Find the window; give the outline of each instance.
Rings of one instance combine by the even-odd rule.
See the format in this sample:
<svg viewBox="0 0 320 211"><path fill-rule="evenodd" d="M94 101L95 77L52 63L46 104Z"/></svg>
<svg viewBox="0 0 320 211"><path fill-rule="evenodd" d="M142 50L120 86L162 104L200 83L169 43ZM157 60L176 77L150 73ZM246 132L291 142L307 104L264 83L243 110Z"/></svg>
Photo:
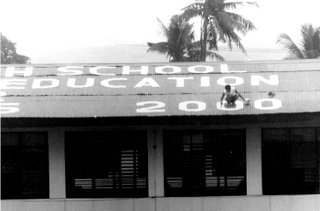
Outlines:
<svg viewBox="0 0 320 211"><path fill-rule="evenodd" d="M216 195L241 195L246 194L246 171L245 160L246 156L245 151L245 130L213 130L195 131L165 131L164 136L164 160L165 196L193 196Z"/></svg>
<svg viewBox="0 0 320 211"><path fill-rule="evenodd" d="M67 185L67 198L100 197L144 197L148 195L147 174L147 151L146 132L136 131L120 131L116 132L70 132L66 133L66 163Z"/></svg>
<svg viewBox="0 0 320 211"><path fill-rule="evenodd" d="M263 146L262 150L263 190L263 194L306 194L319 193L319 173L320 145L319 141L320 135L320 128L285 128L281 129L263 129L262 136Z"/></svg>
<svg viewBox="0 0 320 211"><path fill-rule="evenodd" d="M2 199L14 199L49 198L49 178L48 155L48 151L47 134L43 132L1 132L1 195Z"/></svg>

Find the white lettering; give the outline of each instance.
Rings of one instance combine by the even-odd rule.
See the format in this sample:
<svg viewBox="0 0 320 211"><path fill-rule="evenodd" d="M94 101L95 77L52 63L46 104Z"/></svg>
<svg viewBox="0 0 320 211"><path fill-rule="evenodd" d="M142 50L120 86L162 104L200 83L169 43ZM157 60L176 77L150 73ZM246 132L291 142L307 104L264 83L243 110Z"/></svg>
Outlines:
<svg viewBox="0 0 320 211"><path fill-rule="evenodd" d="M14 67L7 67L6 70L5 77L12 77L18 74L19 74L25 77L30 76L31 76L33 71L33 67L25 67L25 69L23 69L23 70L19 68L19 70L15 70L17 69Z"/></svg>
<svg viewBox="0 0 320 211"><path fill-rule="evenodd" d="M196 65L198 66L192 66L188 67L188 71L191 73L207 73L214 72L214 67L201 65ZM200 70L200 71L196 69L203 69L202 71Z"/></svg>
<svg viewBox="0 0 320 211"><path fill-rule="evenodd" d="M159 66L161 67L156 67L155 69L155 73L162 74L172 74L179 73L181 72L181 68L176 66ZM171 71L165 71L166 69L169 70L171 69Z"/></svg>
<svg viewBox="0 0 320 211"><path fill-rule="evenodd" d="M59 67L58 70L59 71L64 73L59 73L57 74L61 76L72 75L79 75L83 74L83 71L81 70L74 70L77 69L82 69L85 67L81 66L67 66L63 67Z"/></svg>
<svg viewBox="0 0 320 211"><path fill-rule="evenodd" d="M136 69L132 70L130 66L123 66L123 69L122 74L125 75L130 75L132 73L140 73L142 75L147 75L148 73L148 66L141 66L141 69Z"/></svg>
<svg viewBox="0 0 320 211"><path fill-rule="evenodd" d="M184 81L187 80L191 80L195 78L193 77L169 77L168 80L176 80L176 87L184 87Z"/></svg>
<svg viewBox="0 0 320 211"><path fill-rule="evenodd" d="M254 101L254 106L256 109L265 110L273 110L278 109L282 107L282 102L281 100L272 98L273 99L267 98L263 98L265 99L259 99ZM267 106L264 106L265 105Z"/></svg>
<svg viewBox="0 0 320 211"><path fill-rule="evenodd" d="M99 67L93 67L89 69L89 72L92 74L106 76L114 76L117 74L113 73L99 73L98 71L102 69L108 69L106 70L111 69L115 69L115 67L101 66L97 66Z"/></svg>
<svg viewBox="0 0 320 211"><path fill-rule="evenodd" d="M221 64L220 67L220 72L223 73L244 73L248 71L246 70L242 70L234 71L236 70L230 71L229 72L228 64Z"/></svg>
<svg viewBox="0 0 320 211"><path fill-rule="evenodd" d="M3 100L2 97L7 95L7 93L5 92L0 91L0 98L1 96L0 100L1 104L0 102L0 114L5 114L18 112L21 110L18 108L19 104L20 103L2 103L4 102L4 98Z"/></svg>
<svg viewBox="0 0 320 211"><path fill-rule="evenodd" d="M45 78L43 79L34 79L33 81L32 88L35 89L42 89L58 87L60 82L58 79Z"/></svg>
<svg viewBox="0 0 320 211"><path fill-rule="evenodd" d="M109 78L111 79L106 79L102 81L101 82L100 84L105 87L112 88L126 88L126 85L114 85L110 84L110 82L115 81L127 81L127 78Z"/></svg>
<svg viewBox="0 0 320 211"><path fill-rule="evenodd" d="M267 79L261 76L257 75L252 75L251 78L251 85L254 86L259 86L261 81L262 81L267 84L270 85L279 85L279 79L278 75L271 75L269 79Z"/></svg>
<svg viewBox="0 0 320 211"><path fill-rule="evenodd" d="M178 109L184 111L189 112L195 112L204 111L206 108L206 103L199 101L183 101L185 102L180 102L178 107L180 108ZM194 107L192 108L189 107Z"/></svg>
<svg viewBox="0 0 320 211"><path fill-rule="evenodd" d="M210 77L208 76L204 76L200 78L200 86L203 87L210 87Z"/></svg>
<svg viewBox="0 0 320 211"><path fill-rule="evenodd" d="M217 81L218 84L222 86L224 86L228 84L232 86L235 86L243 84L244 82L243 78L235 76L224 76L226 77L219 78ZM233 83L231 82L225 82L228 80L234 81Z"/></svg>
<svg viewBox="0 0 320 211"><path fill-rule="evenodd" d="M137 109L136 110L137 113L144 113L161 112L165 112L165 103L164 103L160 101L144 101L142 102L138 102L137 101L136 106L145 106L150 105L147 107L145 107Z"/></svg>
<svg viewBox="0 0 320 211"><path fill-rule="evenodd" d="M217 109L225 111L234 111L243 109L244 105L242 101L237 101L235 102L235 106L228 106L226 101L223 101L223 105L219 104L221 103L219 102L218 101L216 105Z"/></svg>
<svg viewBox="0 0 320 211"><path fill-rule="evenodd" d="M1 79L0 82L0 89L25 89L26 83L27 83L27 79Z"/></svg>
<svg viewBox="0 0 320 211"><path fill-rule="evenodd" d="M94 78L86 78L86 80L85 84L81 85L76 85L76 78L68 78L67 82L67 86L69 87L76 88L81 88L92 87L94 84Z"/></svg>
<svg viewBox="0 0 320 211"><path fill-rule="evenodd" d="M148 77L147 77L145 78L144 78L133 87L138 88L140 88L144 86L155 87L160 87L158 83L152 78Z"/></svg>

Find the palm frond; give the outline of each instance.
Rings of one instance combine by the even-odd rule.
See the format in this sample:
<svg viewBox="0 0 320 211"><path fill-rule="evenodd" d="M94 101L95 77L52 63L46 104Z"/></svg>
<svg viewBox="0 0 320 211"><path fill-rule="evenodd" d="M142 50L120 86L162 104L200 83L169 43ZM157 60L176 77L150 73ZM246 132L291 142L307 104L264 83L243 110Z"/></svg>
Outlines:
<svg viewBox="0 0 320 211"><path fill-rule="evenodd" d="M219 38L218 37L217 33L219 33L219 37L223 37L222 32L220 29L219 24L216 24L216 23L212 21L208 26L208 36L207 41L209 45L209 49L210 49L218 50L218 46L217 43Z"/></svg>
<svg viewBox="0 0 320 211"><path fill-rule="evenodd" d="M209 25L207 29L208 29L209 34L214 33L216 34L217 38L218 39L222 39L222 41L226 41L224 40L223 39L223 31L221 27L222 26L226 24L221 24L223 20L219 20L218 17L219 16L213 16L213 15L209 17L210 20Z"/></svg>
<svg viewBox="0 0 320 211"><path fill-rule="evenodd" d="M191 42L194 38L194 32L192 30L193 24L189 24L189 23L183 20L181 21L180 21L178 26L179 28L179 35L177 41L177 43L180 43L182 41L184 43L188 44L188 42Z"/></svg>
<svg viewBox="0 0 320 211"><path fill-rule="evenodd" d="M190 43L189 47L195 49L200 49L200 46L201 44L199 40L197 41L193 41L195 42Z"/></svg>
<svg viewBox="0 0 320 211"><path fill-rule="evenodd" d="M302 42L303 50L302 50L305 55L309 54L308 53L308 51L314 50L314 46L313 39L315 31L314 30L311 24L303 24L301 28Z"/></svg>
<svg viewBox="0 0 320 211"><path fill-rule="evenodd" d="M237 14L229 12L224 12L224 18L229 19L230 23L230 25L238 31L242 33L242 34L246 34L247 32L251 30L255 30L256 29L252 21L248 20Z"/></svg>
<svg viewBox="0 0 320 211"><path fill-rule="evenodd" d="M292 40L288 34L282 33L279 37L277 41L277 43L281 44L282 45L289 51L290 55L288 58L294 58L303 59L304 57L303 53L301 51L298 47Z"/></svg>
<svg viewBox="0 0 320 211"><path fill-rule="evenodd" d="M149 49L148 48L147 52L158 52L164 54L166 54L168 51L168 44L167 42L163 42L153 43L148 42L147 45L148 43Z"/></svg>
<svg viewBox="0 0 320 211"><path fill-rule="evenodd" d="M242 52L246 54L245 48L244 47L241 42L241 39L235 31L234 23L232 18L231 18L225 13L219 13L216 17L217 26L213 26L216 28L214 29L219 29L219 36L218 40L224 43L227 43L229 47L230 50L232 50L233 46L232 47L233 42L238 48L242 50Z"/></svg>
<svg viewBox="0 0 320 211"><path fill-rule="evenodd" d="M246 54L246 51L244 47L241 42L241 38L232 30L230 31L225 33L225 35L227 39L228 45L230 50L232 50L232 43L236 43L235 44L240 50L242 50L243 53Z"/></svg>
<svg viewBox="0 0 320 211"><path fill-rule="evenodd" d="M195 3L188 6L183 9L184 13L184 17L188 20L193 17L201 16L203 21L201 33L204 36L200 36L204 41L201 46L201 60L205 59L205 53L206 47L205 43L209 45L209 49L213 49L218 50L218 41L224 42L228 43L230 49L232 49L232 45L233 43L241 49L245 54L245 50L243 46L239 37L236 32L241 32L239 33L245 34L249 31L255 29L254 23L237 14L225 10L234 9L240 6L248 5L255 6L260 6L255 2L251 1L243 2L224 2L227 0L206 0L202 3Z"/></svg>
<svg viewBox="0 0 320 211"><path fill-rule="evenodd" d="M219 61L225 61L224 57L217 53L213 51L208 51L207 50L206 55L212 58L213 59L217 59Z"/></svg>
<svg viewBox="0 0 320 211"><path fill-rule="evenodd" d="M191 9L195 10L199 10L203 9L204 5L204 3L199 2L190 4L187 6L181 9L184 11Z"/></svg>
<svg viewBox="0 0 320 211"><path fill-rule="evenodd" d="M157 20L161 29L161 31L166 38L168 37L169 31L169 30L158 17Z"/></svg>
<svg viewBox="0 0 320 211"><path fill-rule="evenodd" d="M314 45L314 49L318 50L320 53L320 27L318 28L317 28L314 34L313 41Z"/></svg>
<svg viewBox="0 0 320 211"><path fill-rule="evenodd" d="M183 9L182 17L187 21L191 20L190 19L195 17L202 16L203 12L203 5L201 6L196 6L199 4L194 3L196 4L191 4L195 6L193 6L187 7Z"/></svg>
<svg viewBox="0 0 320 211"><path fill-rule="evenodd" d="M158 19L158 21L161 25L162 30L166 32L166 42L152 43L148 43L149 48L148 51L153 51L161 53L166 54L169 59L170 57L170 62L174 61L178 62L179 61L184 61L188 56L188 50L190 49L190 45L194 39L194 32L192 29L194 25L189 23L180 15L173 15L170 20L168 27L165 27L163 23Z"/></svg>
<svg viewBox="0 0 320 211"><path fill-rule="evenodd" d="M224 4L224 9L235 9L239 6L249 5L259 7L259 4L256 2L227 2L225 3Z"/></svg>
<svg viewBox="0 0 320 211"><path fill-rule="evenodd" d="M302 41L303 51L302 49L304 56L305 54L305 58L309 58L313 59L314 58L318 58L320 55L320 38L319 27L318 29L313 27L311 24L303 24L301 28Z"/></svg>
<svg viewBox="0 0 320 211"><path fill-rule="evenodd" d="M198 41L192 42L188 47L188 57L184 60L187 61L200 61L201 47L200 49L201 44L199 40ZM206 52L206 56L211 58L216 59L219 61L223 61L225 60L223 56L222 56L216 52L211 50L212 51L208 50Z"/></svg>

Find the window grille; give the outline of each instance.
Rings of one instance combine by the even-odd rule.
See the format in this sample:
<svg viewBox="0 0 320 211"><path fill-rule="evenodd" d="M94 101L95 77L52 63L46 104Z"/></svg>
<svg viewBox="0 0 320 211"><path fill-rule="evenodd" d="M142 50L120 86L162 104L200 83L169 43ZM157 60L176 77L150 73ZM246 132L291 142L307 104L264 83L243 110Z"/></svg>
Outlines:
<svg viewBox="0 0 320 211"><path fill-rule="evenodd" d="M92 197L144 197L148 195L147 174L147 145L145 132L122 131L120 132L68 132L66 135L66 162L67 184L67 197L71 198Z"/></svg>
<svg viewBox="0 0 320 211"><path fill-rule="evenodd" d="M2 132L1 135L1 199L24 199L49 198L49 178L48 155L48 147L47 134L44 132Z"/></svg>
<svg viewBox="0 0 320 211"><path fill-rule="evenodd" d="M262 133L262 151L263 189L263 193L267 195L276 194L308 194L319 193L319 179L320 170L319 166L320 160L320 128L281 128L279 129L264 129Z"/></svg>
<svg viewBox="0 0 320 211"><path fill-rule="evenodd" d="M191 196L214 195L242 195L246 193L245 138L245 131L241 130L214 130L192 131L168 131L164 131L164 154L165 192L166 196Z"/></svg>

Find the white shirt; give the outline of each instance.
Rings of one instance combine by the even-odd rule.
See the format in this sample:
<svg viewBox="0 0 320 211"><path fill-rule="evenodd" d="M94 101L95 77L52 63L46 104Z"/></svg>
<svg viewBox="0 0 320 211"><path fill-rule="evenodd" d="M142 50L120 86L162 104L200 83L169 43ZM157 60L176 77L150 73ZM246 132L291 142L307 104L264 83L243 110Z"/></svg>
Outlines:
<svg viewBox="0 0 320 211"><path fill-rule="evenodd" d="M225 93L226 97L231 97L235 95L236 94L236 90L235 87L231 87L231 89L229 93L227 90L224 90L224 95Z"/></svg>

